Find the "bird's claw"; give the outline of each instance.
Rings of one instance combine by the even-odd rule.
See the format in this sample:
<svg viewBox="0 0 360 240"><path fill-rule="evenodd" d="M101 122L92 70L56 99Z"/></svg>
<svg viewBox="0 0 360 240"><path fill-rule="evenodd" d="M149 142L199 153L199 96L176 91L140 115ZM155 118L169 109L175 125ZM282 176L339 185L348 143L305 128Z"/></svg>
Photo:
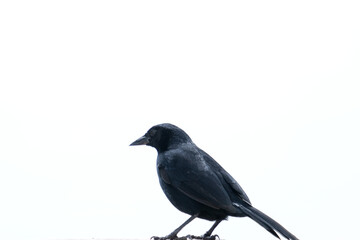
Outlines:
<svg viewBox="0 0 360 240"><path fill-rule="evenodd" d="M163 238L155 236L153 236L149 239L152 240L162 240Z"/></svg>
<svg viewBox="0 0 360 240"><path fill-rule="evenodd" d="M216 234L214 235L208 236L203 239L210 240L220 240L220 237Z"/></svg>
<svg viewBox="0 0 360 240"><path fill-rule="evenodd" d="M188 235L187 234L186 239L195 240L195 239L200 240L220 240L220 237L217 235L205 236L207 235L200 236Z"/></svg>
<svg viewBox="0 0 360 240"><path fill-rule="evenodd" d="M149 239L152 240L167 240L166 237L161 237L153 236Z"/></svg>
<svg viewBox="0 0 360 240"><path fill-rule="evenodd" d="M205 236L207 235L199 236L192 235L188 235L183 237L172 236L168 236L162 237L153 236L149 239L152 240L220 240L220 237L217 235Z"/></svg>
<svg viewBox="0 0 360 240"><path fill-rule="evenodd" d="M179 239L176 235L174 236L168 236L170 235L163 237L152 236L150 239L151 240L175 240Z"/></svg>

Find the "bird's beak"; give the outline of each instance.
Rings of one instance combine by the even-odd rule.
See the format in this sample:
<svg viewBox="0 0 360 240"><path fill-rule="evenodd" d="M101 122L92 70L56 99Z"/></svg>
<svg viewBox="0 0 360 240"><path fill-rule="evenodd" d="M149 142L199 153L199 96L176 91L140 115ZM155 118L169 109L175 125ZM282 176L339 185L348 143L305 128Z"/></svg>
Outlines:
<svg viewBox="0 0 360 240"><path fill-rule="evenodd" d="M141 145L145 145L149 143L149 138L145 136L143 136L141 137L129 145L132 146Z"/></svg>

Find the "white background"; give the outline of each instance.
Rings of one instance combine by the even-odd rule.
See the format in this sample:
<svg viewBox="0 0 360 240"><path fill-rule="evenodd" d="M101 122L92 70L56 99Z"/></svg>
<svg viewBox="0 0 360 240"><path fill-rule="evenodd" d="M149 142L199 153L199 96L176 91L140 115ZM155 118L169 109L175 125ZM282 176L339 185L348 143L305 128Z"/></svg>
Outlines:
<svg viewBox="0 0 360 240"><path fill-rule="evenodd" d="M238 180L256 207L273 217L301 239L352 239L358 235L359 220L360 100L360 10L358 1L306 1L83 1L0 1L0 239L42 240L47 239L147 239L153 235L166 235L188 218L169 203L158 184L155 166L156 151L148 147L128 147L130 143L142 135L152 126L159 123L170 122L184 129L197 145L209 153ZM215 232L225 239L276 239L248 218L231 218L219 225ZM203 234L213 223L195 219L181 234Z"/></svg>

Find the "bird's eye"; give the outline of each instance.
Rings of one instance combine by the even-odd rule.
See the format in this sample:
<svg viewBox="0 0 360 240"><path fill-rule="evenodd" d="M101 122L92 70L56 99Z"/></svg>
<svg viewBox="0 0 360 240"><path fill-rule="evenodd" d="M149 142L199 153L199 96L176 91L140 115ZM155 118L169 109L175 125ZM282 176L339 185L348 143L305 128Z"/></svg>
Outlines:
<svg viewBox="0 0 360 240"><path fill-rule="evenodd" d="M156 130L151 130L149 133L150 138L151 137L155 136L156 132Z"/></svg>

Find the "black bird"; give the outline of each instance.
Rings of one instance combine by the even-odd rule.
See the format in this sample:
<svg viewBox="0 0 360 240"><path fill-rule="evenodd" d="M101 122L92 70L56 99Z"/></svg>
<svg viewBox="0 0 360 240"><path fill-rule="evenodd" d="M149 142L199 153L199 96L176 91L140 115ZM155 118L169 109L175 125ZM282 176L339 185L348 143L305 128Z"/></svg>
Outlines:
<svg viewBox="0 0 360 240"><path fill-rule="evenodd" d="M274 220L251 205L249 198L241 187L231 175L226 171L209 155L194 144L189 136L183 130L172 124L165 123L154 126L143 136L133 142L130 146L139 145L146 145L154 147L158 151L157 162L157 171L161 187L167 197L174 206L179 210L192 216L171 233L164 237L153 237L160 240L171 239L176 239L179 231L186 225L197 217L215 222L211 228L201 237L211 239L211 234L220 222L229 216L240 217L249 217L259 224L276 237L280 239L277 232L290 240L296 240L297 238Z"/></svg>

